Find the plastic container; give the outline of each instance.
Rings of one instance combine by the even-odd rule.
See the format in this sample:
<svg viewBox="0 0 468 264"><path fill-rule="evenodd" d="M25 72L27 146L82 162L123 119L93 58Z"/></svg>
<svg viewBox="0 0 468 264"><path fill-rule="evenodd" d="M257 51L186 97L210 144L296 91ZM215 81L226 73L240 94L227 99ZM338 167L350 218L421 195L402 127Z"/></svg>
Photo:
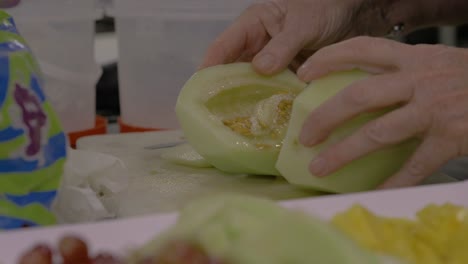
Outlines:
<svg viewBox="0 0 468 264"><path fill-rule="evenodd" d="M20 32L25 37L38 61L44 76L45 85L44 89L53 106L58 114L65 131L69 133L91 129L96 125L95 102L95 86L101 73L101 69L95 61L94 52L94 28L95 20L102 14L97 10L95 0L22 0L19 5L6 11L13 16Z"/></svg>
<svg viewBox="0 0 468 264"><path fill-rule="evenodd" d="M194 72L200 63L208 46L253 0L155 0L115 0L113 10L109 13L116 17L116 31L118 35L119 55L119 87L121 114L121 123L126 127L133 127L145 129L175 129L179 128L174 110L177 96L183 85Z"/></svg>

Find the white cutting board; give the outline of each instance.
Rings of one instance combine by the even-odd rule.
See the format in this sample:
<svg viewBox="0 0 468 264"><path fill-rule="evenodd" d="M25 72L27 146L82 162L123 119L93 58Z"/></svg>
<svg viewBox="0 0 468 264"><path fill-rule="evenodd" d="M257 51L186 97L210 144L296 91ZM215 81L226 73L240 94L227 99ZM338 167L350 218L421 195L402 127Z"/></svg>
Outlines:
<svg viewBox="0 0 468 264"><path fill-rule="evenodd" d="M160 158L160 155L165 149L153 150L144 149L148 146L176 142L183 140L181 131L165 131L159 132L116 134L89 137L81 139L76 146L81 150L93 151L112 155L118 158L125 164L130 179L129 189L117 195L118 210L117 217L126 217L152 213L170 212L176 210L199 195L204 195L208 193L232 191L267 197L277 200L293 199L303 197L317 196L319 192L301 190L292 186L282 179L270 177L225 174L214 168L195 168L173 164Z"/></svg>
<svg viewBox="0 0 468 264"><path fill-rule="evenodd" d="M285 181L277 178L239 175L231 175L225 174L215 169L201 169L179 166L163 160L158 156L165 150L149 150L144 147L175 142L180 142L183 138L182 131L171 131L119 134L94 136L81 139L77 145L78 149L93 151L114 155L123 161L128 170L131 179L129 189L124 193L119 195L119 203L118 217L134 216L151 213L169 212L179 208L196 197L205 193L232 191L267 197L276 200L285 200L322 195L324 194L318 192L301 190L292 186ZM456 180L447 176L437 175L427 180L426 183L452 182Z"/></svg>

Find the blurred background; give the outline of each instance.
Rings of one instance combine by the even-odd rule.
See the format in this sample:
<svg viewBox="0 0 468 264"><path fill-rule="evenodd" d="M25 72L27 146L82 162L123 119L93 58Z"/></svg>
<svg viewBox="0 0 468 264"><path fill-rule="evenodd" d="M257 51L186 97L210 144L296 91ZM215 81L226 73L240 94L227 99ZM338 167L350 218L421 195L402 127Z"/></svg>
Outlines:
<svg viewBox="0 0 468 264"><path fill-rule="evenodd" d="M7 10L14 18L22 35L26 38L37 58L45 76L46 92L59 115L66 131L69 133L72 145L79 137L95 134L174 129L178 128L174 107L179 90L195 70L210 42L244 9L255 0L50 0L21 0L17 6ZM441 43L454 46L464 47L468 45L468 26L429 28L412 33L400 40L411 44L426 43L430 44ZM13 3L18 0L7 0Z"/></svg>

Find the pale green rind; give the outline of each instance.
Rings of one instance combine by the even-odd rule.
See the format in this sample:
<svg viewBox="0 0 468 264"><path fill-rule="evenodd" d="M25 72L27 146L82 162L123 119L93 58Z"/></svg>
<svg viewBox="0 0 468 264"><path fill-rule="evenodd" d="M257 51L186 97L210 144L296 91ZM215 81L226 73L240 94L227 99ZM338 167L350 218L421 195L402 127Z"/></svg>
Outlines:
<svg viewBox="0 0 468 264"><path fill-rule="evenodd" d="M207 104L214 96L233 88L247 86L262 86L257 91L253 88L247 90L253 93L272 92L276 91L287 90L299 93L306 85L297 78L292 72L288 70L271 77L264 76L257 74L249 63L233 63L235 64L220 65L201 70L192 76L181 90L176 105L176 112L180 125L189 144L212 165L222 171L229 173L249 174L280 175L275 166L279 152L279 148L260 149L247 138L235 133L223 124L219 118L208 109Z"/></svg>
<svg viewBox="0 0 468 264"><path fill-rule="evenodd" d="M258 264L274 264L293 263L297 264L316 263L339 264L375 264L379 263L376 255L361 248L355 243L328 223L308 215L283 208L271 201L240 195L223 195L212 197L207 197L191 204L181 212L178 222L164 234L148 244L133 255L133 261L143 257L153 255L163 248L166 243L179 240L193 242L200 246L210 255L227 263Z"/></svg>
<svg viewBox="0 0 468 264"><path fill-rule="evenodd" d="M367 74L357 71L350 71L333 74L315 81L308 86L295 100L287 133L276 166L281 173L290 183L308 188L324 191L340 193L356 192L374 189L387 178L396 172L414 151L418 144L418 140L412 140L377 151L357 160L353 161L341 169L323 178L316 177L308 171L308 166L311 160L324 148L351 134L364 124L386 113L388 110L370 114L364 114L346 123L333 132L327 140L319 145L309 148L300 144L298 138L305 120L310 112L316 108L323 102L345 87L358 80L367 77Z"/></svg>

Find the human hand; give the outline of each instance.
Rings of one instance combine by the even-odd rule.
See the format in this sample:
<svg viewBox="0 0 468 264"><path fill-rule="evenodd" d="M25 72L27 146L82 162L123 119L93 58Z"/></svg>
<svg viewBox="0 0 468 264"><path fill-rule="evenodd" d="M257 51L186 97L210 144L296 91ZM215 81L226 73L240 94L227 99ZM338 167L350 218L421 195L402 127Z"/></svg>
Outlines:
<svg viewBox="0 0 468 264"><path fill-rule="evenodd" d="M255 69L261 74L274 74L290 66L295 69L315 51L322 47L353 36L362 35L381 35L386 34L385 29L388 23L380 16L382 5L377 7L370 5L364 5L362 0L350 0L346 1L338 0L271 0L263 3L253 5L244 12L226 31L221 34L208 50L201 68L239 61L252 62ZM369 21L373 22L371 27Z"/></svg>
<svg viewBox="0 0 468 264"><path fill-rule="evenodd" d="M358 68L374 74L369 78L358 81L347 87L313 111L305 122L299 141L306 146L313 146L327 138L331 131L343 123L359 114L392 106L396 109L375 120L368 123L346 138L322 151L310 164L309 169L316 175L325 176L350 162L367 154L390 145L396 144L410 138L421 137L421 144L402 168L398 172L383 183L379 188L390 188L416 185L451 159L460 156L468 155L468 50L437 45L420 45L412 46L385 39L365 37L357 37L322 49L309 58L298 71L299 78L307 82L331 72Z"/></svg>

